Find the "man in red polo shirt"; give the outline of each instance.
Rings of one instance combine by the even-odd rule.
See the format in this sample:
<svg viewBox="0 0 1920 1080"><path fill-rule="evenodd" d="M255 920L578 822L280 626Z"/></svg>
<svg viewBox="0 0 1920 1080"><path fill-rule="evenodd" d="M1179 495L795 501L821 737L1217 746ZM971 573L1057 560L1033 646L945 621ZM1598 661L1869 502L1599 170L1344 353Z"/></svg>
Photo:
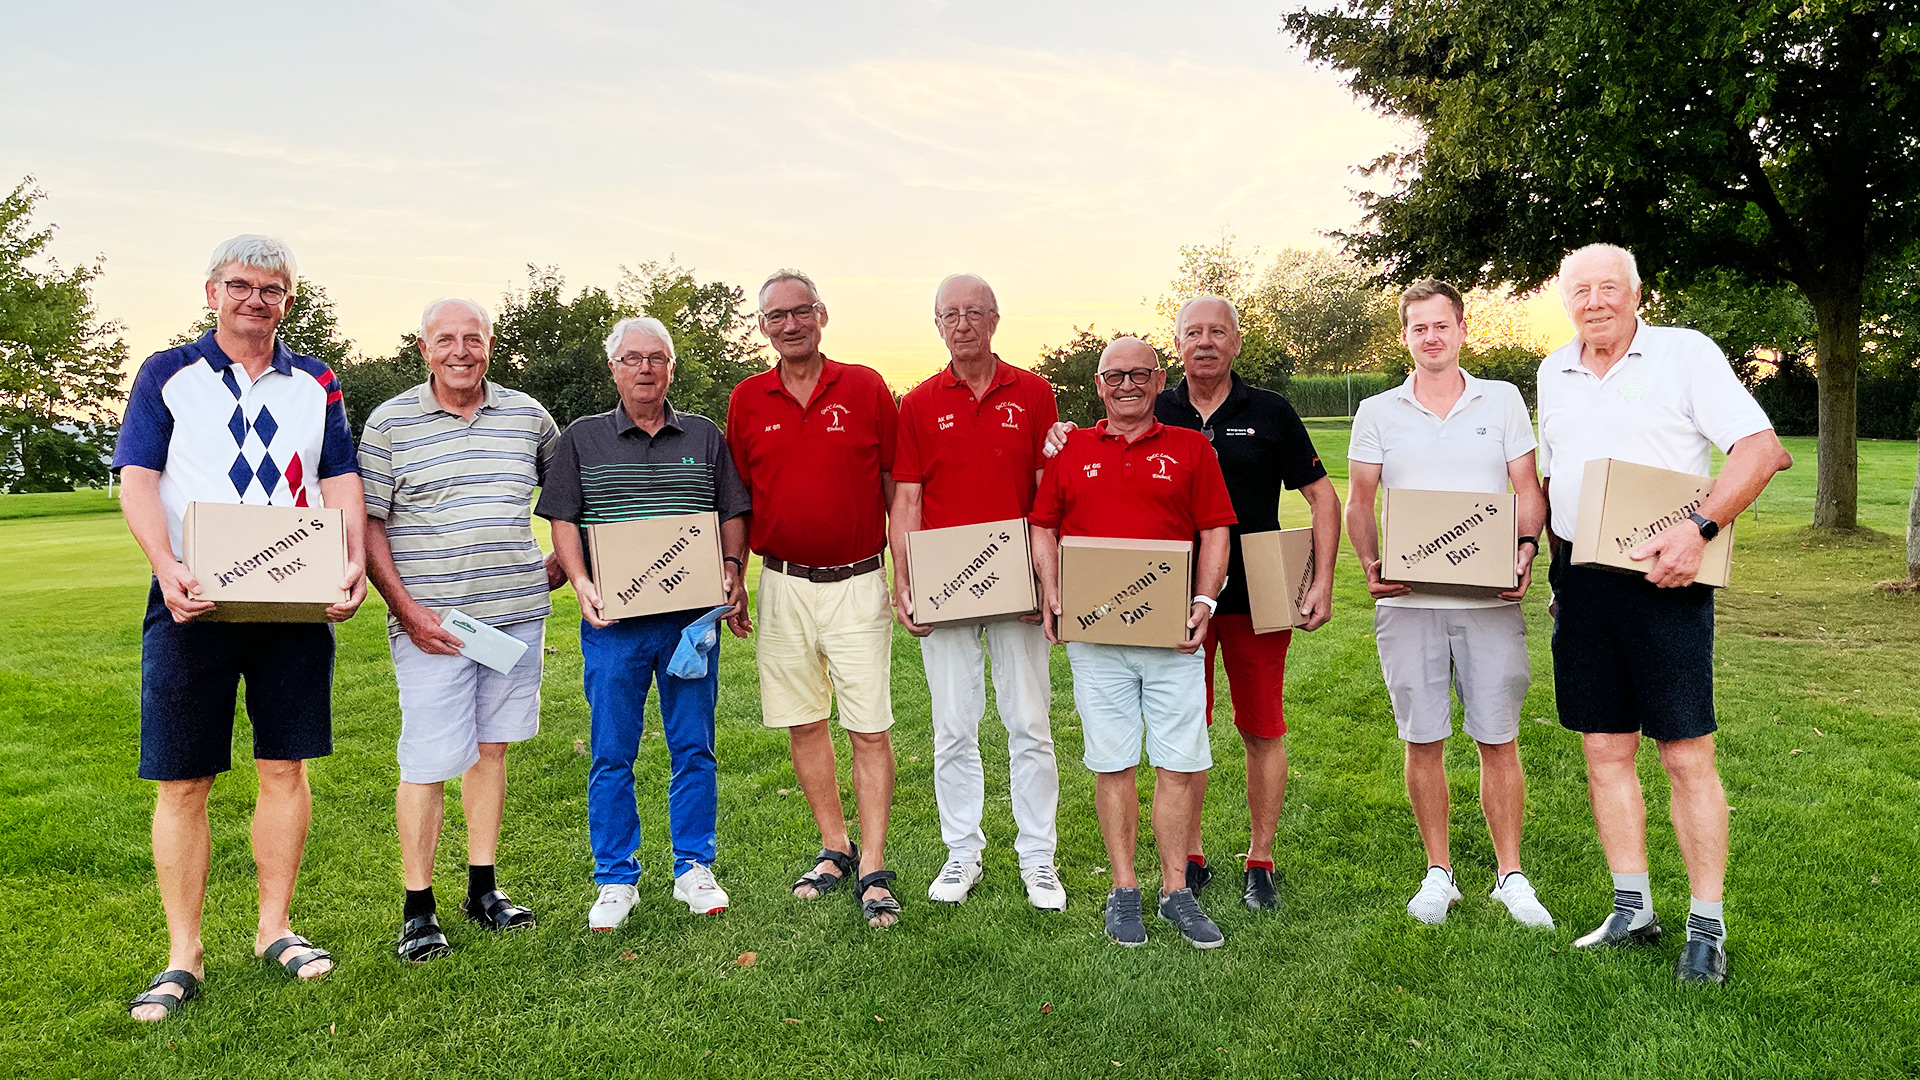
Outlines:
<svg viewBox="0 0 1920 1080"><path fill-rule="evenodd" d="M730 397L725 435L736 467L752 498L749 545L764 561L757 591L758 667L765 726L788 729L794 770L821 832L822 846L813 869L794 882L795 895L807 900L831 891L858 865L855 892L872 927L897 923L901 907L887 886L896 876L884 867L884 844L895 776L890 689L892 618L888 585L881 571L897 428L897 410L888 387L874 369L831 361L818 347L829 316L811 279L796 270L780 270L759 289L759 326L780 356L775 368L742 381ZM852 746L852 777L865 851L851 843L842 809L829 717L835 698ZM742 612L732 618L737 634L751 631L753 622Z"/></svg>
<svg viewBox="0 0 1920 1080"><path fill-rule="evenodd" d="M1197 843L1206 770L1212 765L1205 714L1205 664L1199 653L1226 574L1230 529L1236 519L1218 460L1204 434L1156 422L1153 404L1166 379L1157 354L1139 339L1122 337L1107 346L1095 376L1107 419L1069 435L1060 454L1048 462L1030 519L1035 563L1042 590L1044 625L1049 640L1058 641L1060 535L1199 541L1189 638L1174 649L1076 642L1067 645L1084 740L1084 764L1096 774L1096 808L1114 878L1105 913L1106 933L1120 945L1140 945L1146 941L1138 879L1133 869L1139 810L1136 776L1143 733L1156 774L1152 823L1163 872L1158 911L1197 949L1223 946L1224 937L1184 883L1187 856Z"/></svg>
<svg viewBox="0 0 1920 1080"><path fill-rule="evenodd" d="M1018 829L1015 847L1029 902L1044 910L1064 910L1067 898L1055 868L1058 774L1050 728L1049 646L1037 616L927 626L917 625L905 571L907 532L1026 517L1031 509L1040 472L1043 437L1058 415L1052 389L1042 377L1000 361L990 345L1000 315L992 288L978 276L958 275L943 280L934 297L935 322L950 352L950 365L907 393L902 401L891 524L895 600L900 623L920 639L930 696L935 792L948 859L928 890L932 902L961 904L983 875L985 785L978 730L986 709L985 659L991 656L998 711L1008 734L1011 809Z"/></svg>

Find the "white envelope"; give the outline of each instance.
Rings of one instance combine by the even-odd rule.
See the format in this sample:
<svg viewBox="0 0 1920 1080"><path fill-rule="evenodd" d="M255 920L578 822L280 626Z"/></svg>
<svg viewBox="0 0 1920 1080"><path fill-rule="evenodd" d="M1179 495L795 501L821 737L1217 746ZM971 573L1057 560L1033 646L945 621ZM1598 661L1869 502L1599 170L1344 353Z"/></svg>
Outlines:
<svg viewBox="0 0 1920 1080"><path fill-rule="evenodd" d="M528 649L527 644L509 634L480 622L455 609L448 609L442 617L442 626L465 642L460 654L503 674L508 673Z"/></svg>

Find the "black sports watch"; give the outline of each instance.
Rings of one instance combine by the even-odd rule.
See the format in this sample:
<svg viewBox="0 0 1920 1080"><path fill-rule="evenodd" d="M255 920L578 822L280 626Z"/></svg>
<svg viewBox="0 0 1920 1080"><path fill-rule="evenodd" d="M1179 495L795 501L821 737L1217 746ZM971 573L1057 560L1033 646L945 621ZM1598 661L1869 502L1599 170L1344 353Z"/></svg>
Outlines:
<svg viewBox="0 0 1920 1080"><path fill-rule="evenodd" d="M1518 536L1516 547L1523 545L1530 545L1534 546L1537 552L1539 545L1537 536L1528 535Z"/></svg>
<svg viewBox="0 0 1920 1080"><path fill-rule="evenodd" d="M1710 542L1714 540L1720 530L1718 523L1697 512L1693 512L1688 516L1697 526L1703 541Z"/></svg>

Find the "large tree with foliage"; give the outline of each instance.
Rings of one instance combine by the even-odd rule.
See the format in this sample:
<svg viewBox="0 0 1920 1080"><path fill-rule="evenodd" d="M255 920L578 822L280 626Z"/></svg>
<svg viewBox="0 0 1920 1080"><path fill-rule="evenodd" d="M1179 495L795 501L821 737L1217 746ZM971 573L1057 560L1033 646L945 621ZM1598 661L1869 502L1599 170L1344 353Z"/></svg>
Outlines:
<svg viewBox="0 0 1920 1080"><path fill-rule="evenodd" d="M1076 328L1074 337L1065 344L1044 349L1033 370L1048 381L1055 391L1059 418L1085 427L1103 418L1105 413L1094 382L1100 354L1116 338L1128 336L1144 336L1122 332L1103 335L1092 327ZM1168 385L1172 385L1180 376L1178 362L1168 351L1150 341L1163 363L1169 367Z"/></svg>
<svg viewBox="0 0 1920 1080"><path fill-rule="evenodd" d="M1344 238L1356 253L1402 277L1435 272L1465 284L1509 283L1531 288L1551 275L1565 251L1598 239L1634 249L1656 286L1682 287L1705 273L1729 269L1753 283L1796 286L1814 312L1819 372L1819 456L1815 524L1851 528L1857 517L1856 401L1866 285L1920 236L1920 7L1907 0L1599 0L1571 5L1548 0L1345 0L1332 10L1295 10L1284 25L1314 59L1344 71L1352 90L1378 108L1416 121L1425 136L1420 146L1384 156L1372 168L1396 181L1388 193L1364 196L1366 225Z"/></svg>
<svg viewBox="0 0 1920 1080"><path fill-rule="evenodd" d="M66 271L45 254L54 229L33 227L32 214L44 194L27 177L0 201L0 488L13 492L70 490L77 484L104 483L109 475L102 456L110 442L127 350L120 336L120 323L98 319L90 289L103 267L101 261Z"/></svg>
<svg viewBox="0 0 1920 1080"><path fill-rule="evenodd" d="M718 281L702 283L670 258L666 263L648 262L634 269L624 269L614 292L624 308L661 320L672 333L676 359L671 397L676 407L723 424L731 391L741 380L765 370L766 362L753 319L746 311L743 288Z"/></svg>

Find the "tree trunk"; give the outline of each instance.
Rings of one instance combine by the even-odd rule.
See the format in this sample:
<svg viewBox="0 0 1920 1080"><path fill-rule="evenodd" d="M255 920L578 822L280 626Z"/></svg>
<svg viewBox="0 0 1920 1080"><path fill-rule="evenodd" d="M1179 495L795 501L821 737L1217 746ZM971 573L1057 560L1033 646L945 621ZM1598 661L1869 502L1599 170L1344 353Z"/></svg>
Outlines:
<svg viewBox="0 0 1920 1080"><path fill-rule="evenodd" d="M1809 291L1808 297L1816 317L1818 408L1817 469L1813 526L1847 530L1857 526L1858 471L1857 448L1857 392L1860 349L1861 289L1842 286L1828 290Z"/></svg>
<svg viewBox="0 0 1920 1080"><path fill-rule="evenodd" d="M1920 471L1917 471L1914 488L1910 501L1910 508L1907 532L1907 578L1910 583L1920 584Z"/></svg>

